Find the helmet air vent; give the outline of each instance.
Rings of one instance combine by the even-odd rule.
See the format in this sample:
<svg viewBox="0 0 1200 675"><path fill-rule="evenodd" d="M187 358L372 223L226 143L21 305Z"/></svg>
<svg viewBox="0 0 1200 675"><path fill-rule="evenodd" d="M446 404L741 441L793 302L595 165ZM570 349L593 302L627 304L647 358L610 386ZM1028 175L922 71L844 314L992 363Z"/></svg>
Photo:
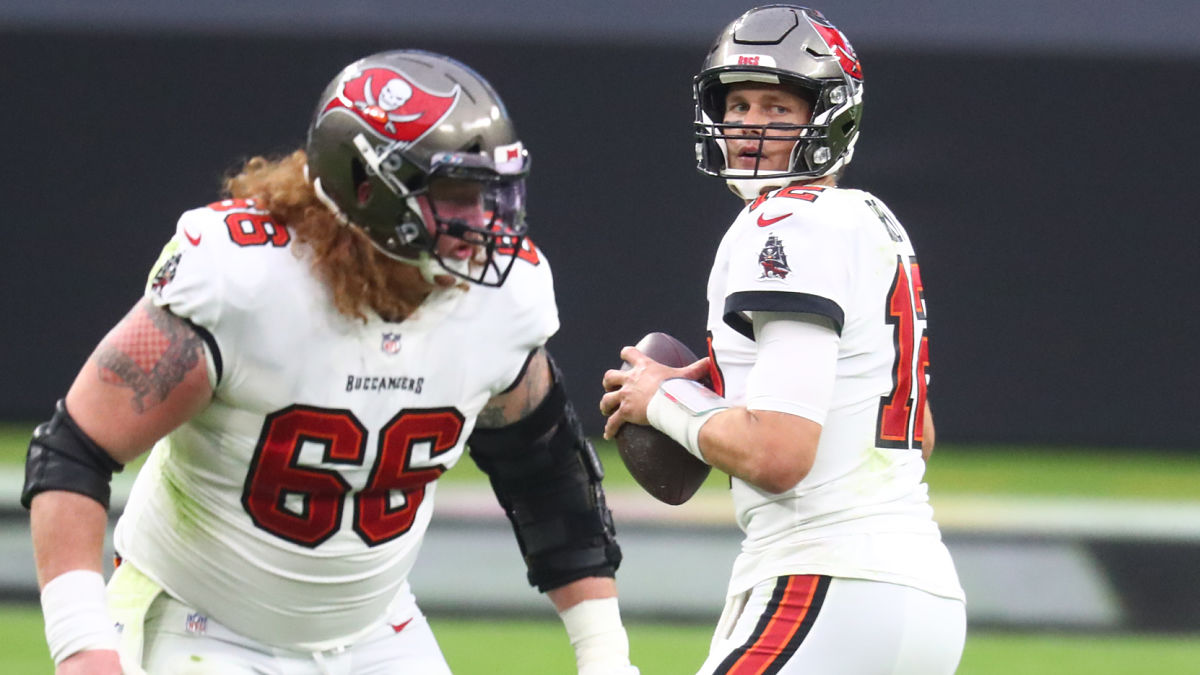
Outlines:
<svg viewBox="0 0 1200 675"><path fill-rule="evenodd" d="M773 45L780 44L800 23L795 11L785 7L769 6L762 9L768 10L745 15L734 27L732 37L734 43L748 45ZM779 16L780 12L772 11L783 9L787 16Z"/></svg>

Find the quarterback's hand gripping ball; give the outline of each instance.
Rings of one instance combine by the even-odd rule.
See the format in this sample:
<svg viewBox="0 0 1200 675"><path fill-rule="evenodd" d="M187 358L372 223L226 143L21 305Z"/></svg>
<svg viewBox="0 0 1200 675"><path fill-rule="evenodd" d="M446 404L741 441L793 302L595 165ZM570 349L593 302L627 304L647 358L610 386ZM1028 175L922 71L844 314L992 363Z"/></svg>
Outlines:
<svg viewBox="0 0 1200 675"><path fill-rule="evenodd" d="M708 476L711 466L696 458L681 445L654 427L626 422L616 433L615 439L620 456L624 464L639 485L655 498L670 505L679 505L690 499ZM634 346L646 356L668 367L683 367L695 362L698 358L682 343L666 333L653 332L643 338ZM623 371L631 366L626 362L622 367Z"/></svg>

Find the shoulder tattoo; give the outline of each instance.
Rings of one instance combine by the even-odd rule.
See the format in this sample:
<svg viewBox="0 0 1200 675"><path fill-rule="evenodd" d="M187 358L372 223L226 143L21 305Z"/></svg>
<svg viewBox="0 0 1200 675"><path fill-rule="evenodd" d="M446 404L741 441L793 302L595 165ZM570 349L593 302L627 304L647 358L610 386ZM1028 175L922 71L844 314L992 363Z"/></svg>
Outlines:
<svg viewBox="0 0 1200 675"><path fill-rule="evenodd" d="M142 413L166 399L202 358L203 343L201 338L186 321L147 301L142 301L104 338L94 355L102 381L132 390L131 405L136 412Z"/></svg>

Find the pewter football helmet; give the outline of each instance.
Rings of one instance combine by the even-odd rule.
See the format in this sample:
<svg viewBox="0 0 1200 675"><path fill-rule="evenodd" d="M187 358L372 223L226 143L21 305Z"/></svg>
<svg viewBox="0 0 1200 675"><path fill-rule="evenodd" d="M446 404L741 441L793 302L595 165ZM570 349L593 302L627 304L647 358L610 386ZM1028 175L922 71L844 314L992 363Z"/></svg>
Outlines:
<svg viewBox="0 0 1200 675"><path fill-rule="evenodd" d="M504 282L526 234L524 178L529 170L529 157L500 98L487 81L469 67L449 57L424 51L404 50L375 54L350 64L329 83L320 99L307 135L307 170L318 196L344 221L363 229L379 249L393 258L419 265L428 272L432 260L438 264L433 273L446 271L481 285L499 286ZM432 222L426 222L416 197L427 193L432 180L442 177L478 182L483 188L484 211L491 221L482 227L459 220L441 218L434 208ZM471 264L440 260L435 247L440 236L452 236L481 246L482 255Z"/></svg>
<svg viewBox="0 0 1200 675"><path fill-rule="evenodd" d="M749 10L725 28L713 44L694 83L696 154L700 172L725 178L733 191L746 199L752 199L765 189L783 186L798 179L813 179L833 174L850 162L858 135L862 112L863 78L861 66L847 38L818 11L796 5L774 4ZM812 120L806 125L769 124L772 140L796 140L787 171L728 168L726 141L735 129L757 129L761 138L767 131L768 125L724 124L725 97L730 85L739 81L791 85L812 103Z"/></svg>

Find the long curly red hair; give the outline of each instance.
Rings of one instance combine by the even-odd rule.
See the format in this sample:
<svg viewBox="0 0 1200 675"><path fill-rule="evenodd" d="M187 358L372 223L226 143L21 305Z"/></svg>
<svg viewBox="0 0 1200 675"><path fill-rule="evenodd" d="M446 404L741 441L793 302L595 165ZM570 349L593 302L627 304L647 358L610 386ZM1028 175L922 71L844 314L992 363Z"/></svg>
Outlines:
<svg viewBox="0 0 1200 675"><path fill-rule="evenodd" d="M226 178L223 192L229 198L256 200L259 207L271 213L278 224L288 227L299 245L298 255L303 255L305 248L311 256L314 273L328 285L338 312L348 317L367 321L366 309L373 310L387 320L398 321L408 317L435 287L424 279L416 267L393 260L376 249L363 231L356 227L343 225L325 205L320 202L304 174L307 158L304 150L297 150L289 155L273 159L257 156L250 159L234 174Z"/></svg>

